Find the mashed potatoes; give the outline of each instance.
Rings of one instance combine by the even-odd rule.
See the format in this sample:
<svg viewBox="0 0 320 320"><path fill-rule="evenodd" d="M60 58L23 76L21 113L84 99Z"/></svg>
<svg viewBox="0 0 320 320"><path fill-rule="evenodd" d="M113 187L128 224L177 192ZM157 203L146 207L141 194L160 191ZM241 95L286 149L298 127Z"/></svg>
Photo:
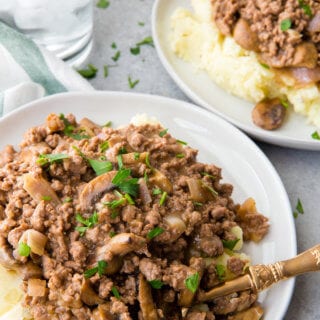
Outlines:
<svg viewBox="0 0 320 320"><path fill-rule="evenodd" d="M23 314L21 303L23 295L23 292L21 288L22 281L15 272L6 270L5 268L0 265L0 320L21 320L23 317L22 312Z"/></svg>
<svg viewBox="0 0 320 320"><path fill-rule="evenodd" d="M320 127L320 94L318 86L314 85L310 85L302 88L295 88L293 79L282 75L276 74L273 70L263 65L259 62L255 53L247 51L242 48L230 37L224 37L214 25L211 14L211 0L191 0L194 11L193 13L185 9L180 8L176 10L171 19L172 29L172 39L171 44L174 52L182 59L193 64L198 68L206 71L213 80L220 86L229 92L242 98L250 101L256 103L267 97L270 98L279 97L284 100L288 100L292 104L294 111L307 117L308 121L319 127Z"/></svg>

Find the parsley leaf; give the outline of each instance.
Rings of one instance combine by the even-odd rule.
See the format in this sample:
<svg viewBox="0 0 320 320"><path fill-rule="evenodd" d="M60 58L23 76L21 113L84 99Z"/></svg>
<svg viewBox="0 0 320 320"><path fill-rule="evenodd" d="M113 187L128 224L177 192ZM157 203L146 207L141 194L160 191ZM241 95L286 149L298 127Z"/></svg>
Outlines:
<svg viewBox="0 0 320 320"><path fill-rule="evenodd" d="M36 161L39 165L44 166L44 165L49 164L51 165L52 163L61 161L61 160L69 158L69 155L65 154L40 154L37 160Z"/></svg>
<svg viewBox="0 0 320 320"><path fill-rule="evenodd" d="M144 22L140 22L139 20L138 25L140 26L144 26L146 24Z"/></svg>
<svg viewBox="0 0 320 320"><path fill-rule="evenodd" d="M159 132L159 136L162 137L166 135L168 131L168 129L165 129Z"/></svg>
<svg viewBox="0 0 320 320"><path fill-rule="evenodd" d="M18 246L18 254L21 256L28 257L30 255L31 251L30 245L29 247L26 243L22 242L20 242Z"/></svg>
<svg viewBox="0 0 320 320"><path fill-rule="evenodd" d="M162 190L159 188L154 188L152 192L153 195L157 195L162 194Z"/></svg>
<svg viewBox="0 0 320 320"><path fill-rule="evenodd" d="M87 68L86 69L78 70L77 70L79 74L85 78L90 79L95 77L98 71L98 69L92 64L88 64Z"/></svg>
<svg viewBox="0 0 320 320"><path fill-rule="evenodd" d="M65 135L70 137L76 140L89 139L90 137L90 136L83 134L75 132L75 127L65 118L64 114L60 114L59 118L64 122L65 127L63 131L63 132Z"/></svg>
<svg viewBox="0 0 320 320"><path fill-rule="evenodd" d="M85 270L84 275L85 278L89 278L93 276L97 273L98 273L100 277L105 273L105 268L106 268L108 264L103 260L99 260L101 261L98 261L97 267L95 267L91 269Z"/></svg>
<svg viewBox="0 0 320 320"><path fill-rule="evenodd" d="M148 281L148 282L151 286L152 288L157 289L161 289L164 284L161 280L156 279L154 280Z"/></svg>
<svg viewBox="0 0 320 320"><path fill-rule="evenodd" d="M176 154L176 158L183 158L186 156L182 153L178 153L180 154Z"/></svg>
<svg viewBox="0 0 320 320"><path fill-rule="evenodd" d="M138 46L136 47L130 48L130 50L131 54L136 55L138 55L140 52L140 47Z"/></svg>
<svg viewBox="0 0 320 320"><path fill-rule="evenodd" d="M131 174L131 170L129 169L120 169L112 180L112 183L125 193L127 193L132 196L135 197L137 196L139 187L137 178L128 178Z"/></svg>
<svg viewBox="0 0 320 320"><path fill-rule="evenodd" d="M110 3L108 0L99 0L96 5L99 9L100 8L105 9L109 7Z"/></svg>
<svg viewBox="0 0 320 320"><path fill-rule="evenodd" d="M122 53L118 50L115 54L111 59L115 62L119 60L121 54Z"/></svg>
<svg viewBox="0 0 320 320"><path fill-rule="evenodd" d="M282 20L280 25L281 31L286 31L291 28L292 24L292 22L290 18L288 18L283 20Z"/></svg>
<svg viewBox="0 0 320 320"><path fill-rule="evenodd" d="M226 270L224 265L218 264L215 267L215 268L219 281L224 281Z"/></svg>
<svg viewBox="0 0 320 320"><path fill-rule="evenodd" d="M298 0L298 1L300 8L302 8L305 14L309 16L310 18L312 15L312 11L309 5L304 2L303 0Z"/></svg>
<svg viewBox="0 0 320 320"><path fill-rule="evenodd" d="M117 46L115 42L114 41L111 45L111 48L116 49L117 49Z"/></svg>
<svg viewBox="0 0 320 320"><path fill-rule="evenodd" d="M151 240L152 239L156 237L164 232L164 229L160 227L155 227L155 228L148 232L147 237L147 238Z"/></svg>
<svg viewBox="0 0 320 320"><path fill-rule="evenodd" d="M109 142L107 141L105 141L101 143L99 147L100 147L100 150L103 154L108 148L109 150Z"/></svg>
<svg viewBox="0 0 320 320"><path fill-rule="evenodd" d="M194 293L197 291L199 283L199 274L197 271L196 273L188 277L185 281L185 285L187 289Z"/></svg>
<svg viewBox="0 0 320 320"><path fill-rule="evenodd" d="M85 226L76 227L75 229L80 233L80 236L83 236L87 230L88 229L94 227L94 225L98 223L98 216L97 212L94 212L88 219L84 218L79 214L76 215L76 221L77 221Z"/></svg>
<svg viewBox="0 0 320 320"><path fill-rule="evenodd" d="M167 196L167 192L163 192L160 199L159 204L161 207L163 205L166 200Z"/></svg>
<svg viewBox="0 0 320 320"><path fill-rule="evenodd" d="M111 289L112 292L115 297L119 300L120 298L121 297L119 292L115 286L114 285Z"/></svg>
<svg viewBox="0 0 320 320"><path fill-rule="evenodd" d="M222 240L223 246L228 249L231 250L233 250L236 245L240 239L237 239L233 240Z"/></svg>
<svg viewBox="0 0 320 320"><path fill-rule="evenodd" d="M98 176L108 172L112 170L113 168L113 166L111 162L109 161L103 161L92 159L88 159L88 161L91 166L95 172Z"/></svg>
<svg viewBox="0 0 320 320"><path fill-rule="evenodd" d="M141 80L137 80L133 81L131 78L131 76L128 76L128 80L129 86L132 90L140 81Z"/></svg>
<svg viewBox="0 0 320 320"><path fill-rule="evenodd" d="M140 52L140 47L144 45L148 45L154 47L154 45L153 40L151 36L144 38L143 40L137 43L136 42L136 46L132 48L130 48L130 52L134 55L138 55Z"/></svg>
<svg viewBox="0 0 320 320"><path fill-rule="evenodd" d="M294 217L297 218L299 214L304 214L304 209L301 201L298 197L297 203L295 209L295 211L293 213Z"/></svg>
<svg viewBox="0 0 320 320"><path fill-rule="evenodd" d="M316 140L320 140L320 136L318 132L319 131L314 131L311 136L312 138Z"/></svg>

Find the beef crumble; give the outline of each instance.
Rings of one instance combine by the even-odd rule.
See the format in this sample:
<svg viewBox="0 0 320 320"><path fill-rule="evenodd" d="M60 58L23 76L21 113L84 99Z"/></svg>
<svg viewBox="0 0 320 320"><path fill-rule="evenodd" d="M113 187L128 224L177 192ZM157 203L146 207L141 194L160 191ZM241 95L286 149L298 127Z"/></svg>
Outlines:
<svg viewBox="0 0 320 320"><path fill-rule="evenodd" d="M18 152L11 146L6 147L0 154L0 263L6 267L17 271L23 277L25 294L24 305L34 319L145 319L226 319L253 306L258 296L250 292L243 292L200 304L197 300L197 293L243 273L247 262L230 247L230 243L239 241L233 228L243 228L245 239L259 241L268 231L268 220L256 211L255 204L251 198L242 205L235 204L231 197L232 185L221 183L221 169L211 164L204 164L196 161L197 151L174 138L159 125L148 124L139 126L130 125L119 129L99 126L85 118L78 123L73 115L66 116L50 114L44 124L27 131ZM229 257L225 265L219 265L218 258L222 255Z"/></svg>
<svg viewBox="0 0 320 320"><path fill-rule="evenodd" d="M320 66L320 2L308 0L241 0L237 1L229 0L212 0L213 8L213 17L218 28L225 35L233 35L236 41L245 49L252 50L258 53L262 61L275 68L293 67L314 69Z"/></svg>

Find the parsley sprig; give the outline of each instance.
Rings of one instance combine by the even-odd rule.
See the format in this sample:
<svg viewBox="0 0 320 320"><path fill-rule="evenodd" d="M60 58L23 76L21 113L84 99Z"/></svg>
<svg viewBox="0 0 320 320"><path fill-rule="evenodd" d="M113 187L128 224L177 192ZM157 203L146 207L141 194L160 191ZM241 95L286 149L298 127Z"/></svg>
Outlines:
<svg viewBox="0 0 320 320"><path fill-rule="evenodd" d="M125 169L121 168L117 173L112 180L112 184L113 184L123 192L135 197L137 196L139 187L137 178L130 178L131 173L131 169Z"/></svg>
<svg viewBox="0 0 320 320"><path fill-rule="evenodd" d="M98 216L97 212L94 212L90 217L86 219L79 214L76 215L76 220L80 223L84 225L82 226L78 226L74 229L77 230L80 234L80 236L83 236L88 229L94 227L98 222Z"/></svg>
<svg viewBox="0 0 320 320"><path fill-rule="evenodd" d="M64 114L60 114L59 118L64 122L65 127L63 131L64 134L76 140L90 139L89 138L91 137L88 135L83 133L83 131L77 132L75 127L69 122L67 118L65 118Z"/></svg>
<svg viewBox="0 0 320 320"><path fill-rule="evenodd" d="M194 293L197 291L199 284L199 273L197 272L189 276L185 281L185 285L187 289Z"/></svg>
<svg viewBox="0 0 320 320"><path fill-rule="evenodd" d="M61 160L69 158L69 155L65 154L40 154L37 160L36 159L37 164L41 165L42 166L49 164L50 165L54 163L55 162L60 162Z"/></svg>
<svg viewBox="0 0 320 320"><path fill-rule="evenodd" d="M113 166L111 162L110 161L106 161L91 159L87 159L90 165L95 172L97 176L101 175L110 171L113 169Z"/></svg>

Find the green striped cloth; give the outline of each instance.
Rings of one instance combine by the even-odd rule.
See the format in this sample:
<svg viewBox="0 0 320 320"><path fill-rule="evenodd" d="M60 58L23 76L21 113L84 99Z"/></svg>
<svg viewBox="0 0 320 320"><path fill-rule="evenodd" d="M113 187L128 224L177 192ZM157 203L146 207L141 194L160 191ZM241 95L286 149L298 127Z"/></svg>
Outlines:
<svg viewBox="0 0 320 320"><path fill-rule="evenodd" d="M93 90L92 86L74 70L61 60L56 57L45 49L40 47L20 33L0 22L0 117L26 103L44 96L69 91L84 91Z"/></svg>

